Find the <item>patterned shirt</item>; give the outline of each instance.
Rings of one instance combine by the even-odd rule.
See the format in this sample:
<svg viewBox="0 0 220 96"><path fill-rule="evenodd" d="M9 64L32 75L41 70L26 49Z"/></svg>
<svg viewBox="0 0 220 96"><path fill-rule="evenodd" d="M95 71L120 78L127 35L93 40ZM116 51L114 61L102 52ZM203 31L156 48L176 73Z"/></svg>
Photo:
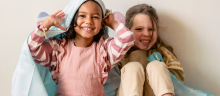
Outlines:
<svg viewBox="0 0 220 96"><path fill-rule="evenodd" d="M54 37L54 38L49 39L45 40L45 36L41 29L38 27L32 32L28 39L28 45L35 62L46 67L49 67L49 71L50 69L52 76L56 72L57 66L58 55L61 54L60 49L61 43L64 41ZM111 68L113 68L117 62L121 60L125 54L134 44L134 40L133 32L130 32L120 21L114 29L116 32L118 37L113 38L109 38L105 40L103 46L106 51L107 55L107 59L105 59L107 64L106 69L105 71L109 72Z"/></svg>

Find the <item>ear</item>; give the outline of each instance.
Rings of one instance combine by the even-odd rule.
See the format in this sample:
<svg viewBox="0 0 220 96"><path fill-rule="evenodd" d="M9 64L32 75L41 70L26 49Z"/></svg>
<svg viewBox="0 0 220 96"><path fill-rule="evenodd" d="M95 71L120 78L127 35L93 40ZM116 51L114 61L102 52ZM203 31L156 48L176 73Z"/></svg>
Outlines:
<svg viewBox="0 0 220 96"><path fill-rule="evenodd" d="M74 27L76 27L77 26L74 22Z"/></svg>

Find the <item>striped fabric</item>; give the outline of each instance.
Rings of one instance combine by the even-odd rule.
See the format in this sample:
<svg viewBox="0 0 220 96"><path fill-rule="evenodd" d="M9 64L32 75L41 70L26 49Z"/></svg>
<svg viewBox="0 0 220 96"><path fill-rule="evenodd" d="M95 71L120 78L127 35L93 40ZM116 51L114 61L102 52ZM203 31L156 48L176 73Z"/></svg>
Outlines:
<svg viewBox="0 0 220 96"><path fill-rule="evenodd" d="M44 41L45 37L42 31L38 28L36 28L31 34L29 37L28 41L28 45L30 49L32 56L33 57L35 62L46 67L48 67L52 74L53 75L56 70L57 66L57 58L60 53L60 45L62 42L63 41L56 38L54 38L45 40ZM118 37L106 39L103 45L103 46L107 53L107 61L106 59L108 70L106 71L110 71L110 69L114 67L118 61L120 61L128 50L134 45L134 38L133 33L128 30L120 21L115 28L114 30L115 30L118 36Z"/></svg>
<svg viewBox="0 0 220 96"><path fill-rule="evenodd" d="M176 76L176 77L179 81L183 83L184 81L184 72L183 68L177 58L167 49L163 47L160 48L162 49L164 54L168 59L165 61L164 61L167 65L168 66L168 70L175 76Z"/></svg>

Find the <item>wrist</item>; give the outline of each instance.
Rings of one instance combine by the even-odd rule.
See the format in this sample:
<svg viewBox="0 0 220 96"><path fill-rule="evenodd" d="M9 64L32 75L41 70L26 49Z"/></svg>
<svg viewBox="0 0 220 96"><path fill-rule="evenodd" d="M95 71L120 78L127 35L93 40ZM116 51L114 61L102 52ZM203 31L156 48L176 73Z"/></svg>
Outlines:
<svg viewBox="0 0 220 96"><path fill-rule="evenodd" d="M115 29L116 25L117 27L118 22L115 20L114 20L112 25L112 29Z"/></svg>
<svg viewBox="0 0 220 96"><path fill-rule="evenodd" d="M45 27L44 27L41 22L37 27L37 28L43 32L46 32L50 29Z"/></svg>
<svg viewBox="0 0 220 96"><path fill-rule="evenodd" d="M48 21L43 21L41 24L43 27L49 29L51 26L50 22Z"/></svg>

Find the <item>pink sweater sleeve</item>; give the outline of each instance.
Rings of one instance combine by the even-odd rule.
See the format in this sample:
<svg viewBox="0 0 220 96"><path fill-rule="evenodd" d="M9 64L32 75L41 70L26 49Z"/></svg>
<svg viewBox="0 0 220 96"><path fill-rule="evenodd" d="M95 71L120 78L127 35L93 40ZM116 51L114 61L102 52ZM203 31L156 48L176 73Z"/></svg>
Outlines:
<svg viewBox="0 0 220 96"><path fill-rule="evenodd" d="M44 34L41 30L40 31L37 27L30 35L28 38L28 44L32 57L33 57L35 62L46 67L49 67L49 70L52 71L56 70L56 67L57 63L56 65L57 57L59 52L60 40L53 38L55 39L50 39L44 40L45 38Z"/></svg>
<svg viewBox="0 0 220 96"><path fill-rule="evenodd" d="M117 37L111 38L106 39L104 43L104 46L107 51L108 56L107 57L108 61L107 62L108 65L106 66L111 68L110 69L114 67L124 56L129 49L134 45L134 41L135 39L133 33L134 32L132 32L123 25L123 23L119 22L115 28L113 29L116 31L117 35ZM108 67L107 69L109 69Z"/></svg>

